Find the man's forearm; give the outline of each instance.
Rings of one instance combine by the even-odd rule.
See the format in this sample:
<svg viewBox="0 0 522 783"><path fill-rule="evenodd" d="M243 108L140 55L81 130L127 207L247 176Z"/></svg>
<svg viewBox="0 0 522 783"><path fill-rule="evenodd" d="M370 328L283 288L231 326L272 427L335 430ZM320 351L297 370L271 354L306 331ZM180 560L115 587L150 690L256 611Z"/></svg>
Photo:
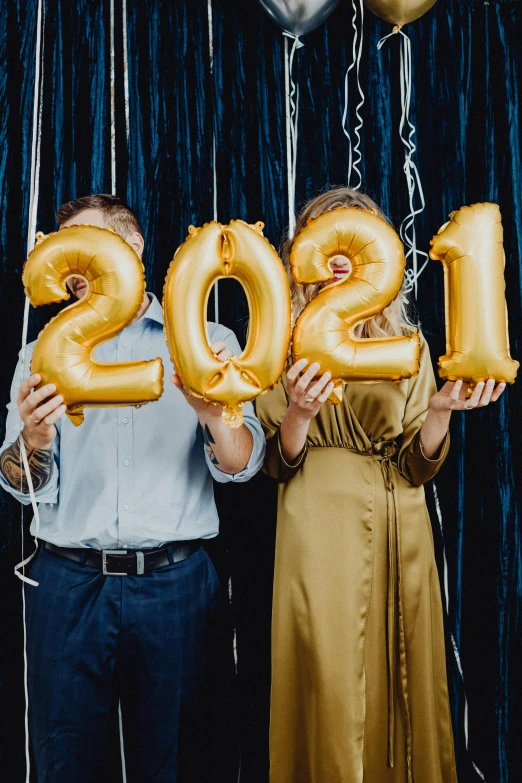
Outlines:
<svg viewBox="0 0 522 783"><path fill-rule="evenodd" d="M0 470L8 483L15 489L20 490L25 494L29 493L29 488L25 470L22 461L20 450L20 443L18 439L0 455ZM53 453L52 448L44 449L30 448L25 440L26 452L34 490L36 492L43 488L49 481L52 474L53 464Z"/></svg>
<svg viewBox="0 0 522 783"><path fill-rule="evenodd" d="M216 416L200 414L199 419L202 426L205 443L205 449L210 460L218 469L225 473L234 474L241 472L247 465L253 450L253 436L250 430L244 425L236 429L231 428L225 424L221 418Z"/></svg>

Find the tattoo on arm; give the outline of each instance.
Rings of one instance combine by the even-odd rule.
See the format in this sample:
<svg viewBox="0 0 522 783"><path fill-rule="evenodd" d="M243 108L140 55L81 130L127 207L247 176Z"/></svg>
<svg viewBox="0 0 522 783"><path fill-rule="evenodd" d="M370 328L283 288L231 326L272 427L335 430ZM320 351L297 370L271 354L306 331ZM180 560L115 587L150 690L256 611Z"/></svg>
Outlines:
<svg viewBox="0 0 522 783"><path fill-rule="evenodd" d="M213 464L217 466L219 462L212 447L212 444L216 445L207 423L203 429L203 434L205 445L205 449L210 460Z"/></svg>
<svg viewBox="0 0 522 783"><path fill-rule="evenodd" d="M14 488L21 491L26 495L29 491L29 487L21 456L19 439L3 452L0 457L0 470L9 484ZM26 444L27 458L31 474L34 491L38 491L46 485L51 477L53 465L53 449L30 449Z"/></svg>

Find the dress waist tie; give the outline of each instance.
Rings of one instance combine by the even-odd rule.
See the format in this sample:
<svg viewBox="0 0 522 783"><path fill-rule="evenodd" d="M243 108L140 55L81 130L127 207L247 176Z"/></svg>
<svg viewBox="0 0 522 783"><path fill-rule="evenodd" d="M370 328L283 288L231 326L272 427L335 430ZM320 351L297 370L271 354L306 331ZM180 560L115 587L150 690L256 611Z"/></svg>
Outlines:
<svg viewBox="0 0 522 783"><path fill-rule="evenodd" d="M404 705L406 721L406 740L408 783L412 783L412 736L409 703L402 589L402 577L400 553L400 524L397 508L398 503L392 458L398 451L397 443L393 440L372 444L372 453L379 460L386 492L388 545L388 570L387 615L386 629L387 633L388 693L388 767L394 767L395 708L396 663L398 654L400 665L400 677L401 693Z"/></svg>

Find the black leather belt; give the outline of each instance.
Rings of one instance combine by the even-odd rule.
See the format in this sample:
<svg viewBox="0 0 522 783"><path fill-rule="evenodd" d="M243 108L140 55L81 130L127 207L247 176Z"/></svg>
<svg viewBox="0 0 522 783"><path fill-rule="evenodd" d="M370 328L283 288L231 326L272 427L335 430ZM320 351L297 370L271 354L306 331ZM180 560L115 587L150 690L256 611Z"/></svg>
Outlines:
<svg viewBox="0 0 522 783"><path fill-rule="evenodd" d="M173 542L162 547L143 551L109 550L97 550L86 548L74 548L60 547L48 542L44 542L43 546L51 552L68 559L99 570L105 575L114 576L140 575L185 559L198 550L202 544L201 540L194 540L190 541Z"/></svg>

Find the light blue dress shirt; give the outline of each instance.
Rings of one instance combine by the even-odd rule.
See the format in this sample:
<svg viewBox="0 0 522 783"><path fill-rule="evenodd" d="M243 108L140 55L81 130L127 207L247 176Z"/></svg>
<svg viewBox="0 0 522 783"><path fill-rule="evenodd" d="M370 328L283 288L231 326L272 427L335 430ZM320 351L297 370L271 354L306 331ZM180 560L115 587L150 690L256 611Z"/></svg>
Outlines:
<svg viewBox="0 0 522 783"><path fill-rule="evenodd" d="M138 408L85 408L85 422L77 428L64 416L57 423L58 434L54 444L54 465L50 482L36 494L40 513L40 538L62 547L93 547L98 549L143 548L158 546L168 541L215 537L219 524L214 498L212 477L221 482L248 480L262 467L265 449L265 439L251 403L243 407L245 423L253 434L253 450L246 468L236 475L223 473L212 464L205 450L202 430L195 412L169 378L173 370L164 336L161 305L152 294L152 301L144 316L121 332L117 337L99 346L94 353L99 362L121 362L162 358L165 375L165 390L160 400ZM15 372L8 409L5 440L0 453L18 438L21 425L16 402L20 378L20 363ZM236 356L242 352L234 334L221 324L207 323L210 343L221 339ZM30 503L30 497L12 488L0 473L0 485L24 504ZM33 343L27 347L25 377L29 376Z"/></svg>

